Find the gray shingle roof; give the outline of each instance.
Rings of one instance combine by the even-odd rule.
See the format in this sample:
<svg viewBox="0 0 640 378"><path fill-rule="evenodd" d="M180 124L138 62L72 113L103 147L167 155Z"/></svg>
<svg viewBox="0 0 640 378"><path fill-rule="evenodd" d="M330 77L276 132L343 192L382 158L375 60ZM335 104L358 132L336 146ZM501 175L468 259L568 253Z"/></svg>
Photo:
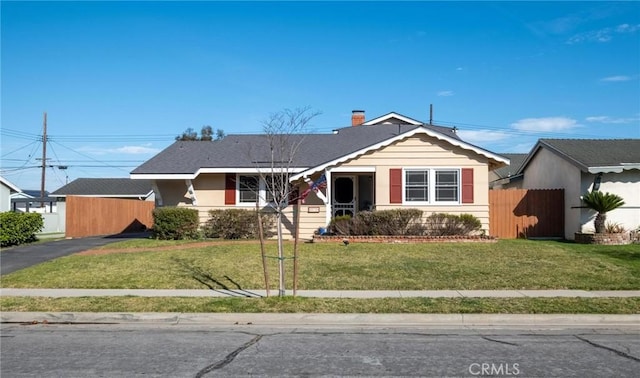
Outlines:
<svg viewBox="0 0 640 378"><path fill-rule="evenodd" d="M235 135L231 134L218 141L177 141L132 171L131 174L185 174L194 173L201 168L254 168L258 166L266 166L266 162L271 161L268 139L265 135ZM418 126L414 125L394 125L384 124L379 125L348 127L342 128L333 134L297 134L290 137L293 145L299 145L299 152L295 154L295 161L291 164L291 168L304 168L317 166L381 142L403 133L422 127L447 136L451 138L460 139L457 134L447 127L427 125Z"/></svg>
<svg viewBox="0 0 640 378"><path fill-rule="evenodd" d="M592 167L606 167L621 166L624 164L640 164L640 139L540 139L538 144L555 151L585 170Z"/></svg>
<svg viewBox="0 0 640 378"><path fill-rule="evenodd" d="M151 192L152 188L152 184L151 180L141 179L143 180L134 180L127 178L79 178L50 193L52 196L61 195L80 195L103 196L145 196Z"/></svg>
<svg viewBox="0 0 640 378"><path fill-rule="evenodd" d="M500 155L505 157L510 160L510 165L494 170L494 173L500 178L505 178L510 177L515 175L519 172L520 168L526 159L529 154L519 153L501 153Z"/></svg>

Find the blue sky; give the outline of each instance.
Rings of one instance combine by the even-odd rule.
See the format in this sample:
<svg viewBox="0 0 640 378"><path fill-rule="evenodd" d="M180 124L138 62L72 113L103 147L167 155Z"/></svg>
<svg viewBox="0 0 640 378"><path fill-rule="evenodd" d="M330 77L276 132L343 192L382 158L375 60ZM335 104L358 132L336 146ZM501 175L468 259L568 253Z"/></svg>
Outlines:
<svg viewBox="0 0 640 378"><path fill-rule="evenodd" d="M430 104L434 105L434 123L459 128L463 139L495 152L528 152L539 138L640 138L640 2L403 2L184 2L1 2L2 175L24 189L38 189L40 182L41 145L43 111L48 113L48 155L47 190L54 190L77 177L126 177L132 169L173 142L174 137L189 127L199 130L205 124L229 133L261 133L261 122L278 110L308 106L323 113L313 120L312 131L324 133L350 124L351 109L364 109L368 120L392 111L427 122Z"/></svg>

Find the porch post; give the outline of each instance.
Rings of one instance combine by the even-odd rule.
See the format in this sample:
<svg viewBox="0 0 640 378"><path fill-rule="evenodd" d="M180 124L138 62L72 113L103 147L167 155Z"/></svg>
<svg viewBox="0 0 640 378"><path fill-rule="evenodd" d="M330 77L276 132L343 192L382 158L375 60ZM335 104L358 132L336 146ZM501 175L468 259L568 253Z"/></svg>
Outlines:
<svg viewBox="0 0 640 378"><path fill-rule="evenodd" d="M331 172L330 168L325 168L325 176L327 184L326 189L326 196L325 207L326 211L325 218L325 225L329 225L331 221L332 217L332 185Z"/></svg>
<svg viewBox="0 0 640 378"><path fill-rule="evenodd" d="M192 204L193 206L197 206L197 200L194 188L192 182L192 180L188 179L185 180L185 181L190 199L192 200Z"/></svg>
<svg viewBox="0 0 640 378"><path fill-rule="evenodd" d="M162 197L159 190L156 179L155 181L154 179L152 182L152 190L153 190L155 194L155 198L157 205L161 207L163 206L163 202Z"/></svg>

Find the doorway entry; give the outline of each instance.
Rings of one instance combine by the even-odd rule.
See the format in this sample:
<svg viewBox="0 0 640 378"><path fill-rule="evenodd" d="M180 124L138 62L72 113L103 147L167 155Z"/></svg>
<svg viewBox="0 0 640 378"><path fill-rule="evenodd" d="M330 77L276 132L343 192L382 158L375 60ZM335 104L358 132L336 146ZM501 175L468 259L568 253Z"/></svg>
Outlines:
<svg viewBox="0 0 640 378"><path fill-rule="evenodd" d="M333 180L332 194L333 198L332 202L333 206L333 217L348 215L352 217L355 216L357 199L356 198L356 176L336 176Z"/></svg>

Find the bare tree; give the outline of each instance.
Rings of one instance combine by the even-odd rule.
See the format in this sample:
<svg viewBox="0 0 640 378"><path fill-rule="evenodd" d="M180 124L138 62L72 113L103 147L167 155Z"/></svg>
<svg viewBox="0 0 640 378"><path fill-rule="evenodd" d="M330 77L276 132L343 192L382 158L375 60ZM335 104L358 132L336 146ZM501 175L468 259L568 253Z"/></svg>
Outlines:
<svg viewBox="0 0 640 378"><path fill-rule="evenodd" d="M258 168L260 179L264 184L265 202L272 208L276 215L277 242L278 246L279 296L285 296L285 281L283 236L282 227L284 210L294 198L297 191L289 182L295 166L297 157L304 140L304 133L308 128L311 121L321 113L312 110L308 107L288 109L272 114L263 123L263 128L265 147L262 153L266 155L254 162Z"/></svg>

